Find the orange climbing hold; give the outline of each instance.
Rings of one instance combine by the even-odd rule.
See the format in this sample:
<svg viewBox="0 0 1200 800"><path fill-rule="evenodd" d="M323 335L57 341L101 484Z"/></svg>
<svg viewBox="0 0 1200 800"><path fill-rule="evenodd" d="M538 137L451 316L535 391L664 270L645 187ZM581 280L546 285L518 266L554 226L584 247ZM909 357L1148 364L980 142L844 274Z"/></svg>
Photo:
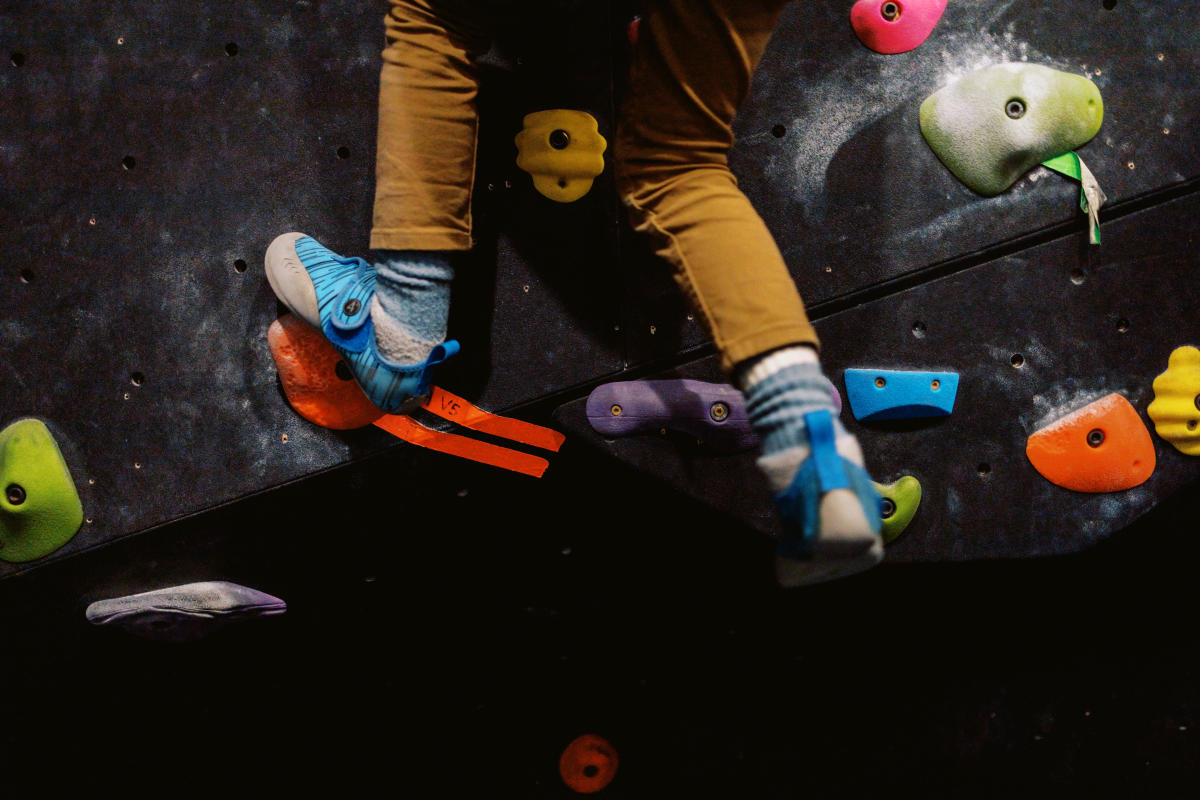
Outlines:
<svg viewBox="0 0 1200 800"><path fill-rule="evenodd" d="M293 314L286 314L271 324L268 333L268 342L288 401L302 417L322 427L343 430L365 427L384 415L375 407L353 379L348 367L341 366L341 356L317 330Z"/></svg>
<svg viewBox="0 0 1200 800"><path fill-rule="evenodd" d="M559 762L559 772L567 787L578 793L588 794L597 792L605 788L614 779L618 765L617 752L607 740L594 734L584 734L572 741L562 752Z"/></svg>
<svg viewBox="0 0 1200 800"><path fill-rule="evenodd" d="M1150 477L1156 466L1155 449L1149 432L1135 409L1122 395L1114 393L1092 403L1033 433L1028 438L1026 452L1030 461L1040 474L1052 483L1075 491L1095 493L1121 491L1140 485Z"/></svg>

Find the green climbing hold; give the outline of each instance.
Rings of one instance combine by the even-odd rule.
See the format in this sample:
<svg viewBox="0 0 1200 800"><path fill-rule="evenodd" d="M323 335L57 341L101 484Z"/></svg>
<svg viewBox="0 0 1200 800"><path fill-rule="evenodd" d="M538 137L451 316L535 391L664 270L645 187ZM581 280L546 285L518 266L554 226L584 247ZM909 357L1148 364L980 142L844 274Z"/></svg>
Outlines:
<svg viewBox="0 0 1200 800"><path fill-rule="evenodd" d="M1103 117L1103 103L1098 87L1089 79L1040 65L1011 63L991 66L969 74L929 96L920 107L920 126L925 140L944 164L965 184L978 193L989 197L1003 192L1033 167L1048 159L1069 152L1089 141L1099 131Z"/></svg>
<svg viewBox="0 0 1200 800"><path fill-rule="evenodd" d="M904 476L891 484L873 483L881 499L882 534L885 544L889 544L899 537L914 517L922 496L922 488L918 480L912 476Z"/></svg>
<svg viewBox="0 0 1200 800"><path fill-rule="evenodd" d="M11 562L26 562L42 557L59 548L73 537L84 520L82 505L66 463L52 435L43 422L32 417L16 421L0 432L0 560Z"/></svg>

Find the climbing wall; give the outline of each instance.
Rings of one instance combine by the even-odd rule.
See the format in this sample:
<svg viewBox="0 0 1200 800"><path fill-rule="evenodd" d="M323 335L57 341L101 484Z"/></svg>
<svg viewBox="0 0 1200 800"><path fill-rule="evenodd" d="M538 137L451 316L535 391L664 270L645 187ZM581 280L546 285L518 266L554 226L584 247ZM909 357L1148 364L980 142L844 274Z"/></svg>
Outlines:
<svg viewBox="0 0 1200 800"><path fill-rule="evenodd" d="M0 6L0 102L6 118L0 133L4 257L0 262L0 428L26 416L43 420L65 458L85 512L78 534L47 558L0 564L3 577L399 446L398 440L377 428L334 433L297 417L282 396L266 331L281 311L262 273L265 248L281 232L300 230L345 255L366 255L372 205L376 107L386 3L359 2L108 3L89 13L87 26L52 2ZM611 131L613 55L608 9L603 3L544 4L510 23L480 65L482 134L475 223L481 244L456 288L450 334L463 342L463 355L439 380L493 409L508 408L621 369L621 283L592 280L614 269L618 215L607 173L585 198L569 205L547 201L515 165L513 140L526 114L549 106L583 109ZM547 39L536 32L569 19L577 26L569 36Z"/></svg>
<svg viewBox="0 0 1200 800"><path fill-rule="evenodd" d="M1118 529L1194 473L1193 462L1155 438L1158 470L1134 492L1083 496L1047 483L1024 459L1025 440L1039 423L1107 392L1123 393L1144 419L1151 382L1175 347L1188 343L1196 304L1186 288L1192 200L1200 165L1195 129L1196 19L1185 3L1134 4L1105 0L1059 9L1036 3L950 4L927 38L911 51L888 55L867 48L850 24L849 3L792 3L772 40L738 124L732 167L776 237L817 324L836 383L845 368L952 371L962 376L954 413L946 419L894 425L854 423L881 478L920 476L927 495L910 528L892 548L896 558L933 559L1063 552ZM103 4L84 27L51 2L0 8L3 211L0 299L0 425L30 416L44 421L71 473L85 517L77 535L44 559L0 564L5 576L402 446L383 430L325 431L295 415L280 391L265 332L280 312L260 267L266 246L280 232L299 229L346 255L366 255L373 187L374 121L384 5L373 2ZM475 212L479 245L455 285L451 329L464 352L438 380L483 407L501 411L563 404L557 419L572 433L767 532L774 524L745 454L722 459L675 440L599 440L580 412L588 392L606 381L676 374L719 380L705 333L684 307L668 274L624 225L607 167L584 198L564 205L544 198L516 165L515 139L528 112L557 107L587 112L610 141L625 80L627 3L525 3L481 62L481 137ZM996 197L978 196L945 168L919 130L921 101L956 78L999 61L1047 66L1091 79L1105 98L1104 127L1078 151L1105 191L1102 245L1088 245L1077 183L1038 166ZM1045 529L1041 516L1075 521Z"/></svg>
<svg viewBox="0 0 1200 800"><path fill-rule="evenodd" d="M1139 413L1143 438L1156 429L1145 411L1154 397L1152 383L1176 347L1200 341L1200 300L1191 284L1200 147L1195 132L1197 97L1186 76L1197 68L1197 20L1183 2L1144 7L1106 1L1059 8L1036 3L950 4L927 40L911 51L886 56L863 45L849 23L848 4L810 3L790 5L756 75L751 98L738 120L733 169L778 241L822 338L824 367L845 395L845 369L947 371L960 377L953 413L945 418L859 422L847 406L841 418L861 439L873 476L886 485L906 475L919 480L924 493L908 532L889 546L893 561L1018 557L1075 551L1114 533L1199 474L1197 462L1161 438L1153 436L1154 474L1128 491L1081 492L1059 486L1040 474L1026 455L1027 439L1039 429L1113 392L1124 396ZM1078 183L1038 166L995 197L976 194L944 166L921 133L920 106L930 94L983 67L1004 62L1041 65L1091 79L1104 98L1104 120L1099 135L1077 150L1107 195L1101 245L1089 245ZM575 434L705 505L772 535L779 529L774 509L755 471L752 451L730 454L670 426L643 436L607 437L589 422L586 398L561 407L556 418ZM628 334L634 362L666 357L670 350L706 353L705 334L678 307L670 286L663 286L659 304L648 303ZM627 378L724 380L714 356L705 356ZM1099 452L1084 443L1090 427L1079 434L1083 463Z"/></svg>

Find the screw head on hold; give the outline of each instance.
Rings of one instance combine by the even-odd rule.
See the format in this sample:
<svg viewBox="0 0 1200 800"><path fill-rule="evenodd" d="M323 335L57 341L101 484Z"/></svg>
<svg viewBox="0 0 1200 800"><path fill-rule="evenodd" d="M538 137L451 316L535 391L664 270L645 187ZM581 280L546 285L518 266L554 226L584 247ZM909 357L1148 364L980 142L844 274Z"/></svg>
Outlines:
<svg viewBox="0 0 1200 800"><path fill-rule="evenodd" d="M1026 111L1026 105L1020 98L1011 98L1005 105L1005 112L1008 117L1012 119L1019 119L1025 115Z"/></svg>
<svg viewBox="0 0 1200 800"><path fill-rule="evenodd" d="M620 416L623 412L622 407L618 404L613 404L610 409L611 415L615 417Z"/></svg>
<svg viewBox="0 0 1200 800"><path fill-rule="evenodd" d="M564 150L570 143L570 136L567 131L560 129L556 129L549 134L549 143L551 147L557 150Z"/></svg>
<svg viewBox="0 0 1200 800"><path fill-rule="evenodd" d="M901 11L900 3L890 0L882 5L880 10L881 15L886 21L893 22L900 17Z"/></svg>
<svg viewBox="0 0 1200 800"><path fill-rule="evenodd" d="M347 316L353 316L358 314L362 308L362 304L360 300L356 298L350 298L343 306L343 313Z"/></svg>
<svg viewBox="0 0 1200 800"><path fill-rule="evenodd" d="M729 407L723 402L718 401L712 404L709 411L710 417L713 421L720 422L724 421L729 415Z"/></svg>
<svg viewBox="0 0 1200 800"><path fill-rule="evenodd" d="M1092 429L1087 435L1087 442L1089 446L1095 448L1100 446L1105 440L1105 434L1101 429L1097 428L1098 429Z"/></svg>
<svg viewBox="0 0 1200 800"><path fill-rule="evenodd" d="M887 519L894 515L896 508L895 503L890 499L885 497L881 498L880 509L882 519Z"/></svg>
<svg viewBox="0 0 1200 800"><path fill-rule="evenodd" d="M9 504L16 506L24 503L27 497L27 495L23 487L15 483L9 485L5 491L6 498Z"/></svg>

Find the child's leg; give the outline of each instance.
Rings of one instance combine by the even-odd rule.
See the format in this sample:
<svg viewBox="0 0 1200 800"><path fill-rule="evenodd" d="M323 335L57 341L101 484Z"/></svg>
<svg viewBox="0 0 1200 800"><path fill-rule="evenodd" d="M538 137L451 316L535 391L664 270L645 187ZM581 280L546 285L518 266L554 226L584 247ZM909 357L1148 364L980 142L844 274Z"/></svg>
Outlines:
<svg viewBox="0 0 1200 800"><path fill-rule="evenodd" d="M474 176L478 122L476 104L478 85L474 60L488 49L491 39L485 12L488 4L469 0L391 0L385 23L386 43L380 81L375 201L371 248L382 250L459 251L471 248L471 192Z"/></svg>
<svg viewBox="0 0 1200 800"><path fill-rule="evenodd" d="M380 86L374 220L370 246L380 252L377 265L341 257L300 233L283 234L267 251L267 274L275 291L288 306L322 331L339 348L366 394L384 411L402 411L428 389L430 368L454 353L458 345L441 346L446 334L454 253L471 248L471 192L474 179L477 132L475 59L490 47L488 4L459 0L392 0L385 22L386 40Z"/></svg>
<svg viewBox="0 0 1200 800"><path fill-rule="evenodd" d="M386 38L380 88L374 217L370 246L379 251L378 281L373 313L380 351L394 362L411 363L423 360L445 337L453 272L452 253L471 248L471 192L474 180L478 122L475 99L479 88L473 60L487 50L491 40L485 4L466 0L392 0L385 22Z"/></svg>
<svg viewBox="0 0 1200 800"><path fill-rule="evenodd" d="M649 236L657 252L673 266L676 279L714 338L725 370L746 392L751 420L763 439L763 456L759 462L778 498L786 531L780 543L779 576L788 585L828 579L876 564L882 555L877 503L856 441L840 427L816 356L817 338L775 241L737 185L727 163L734 115L748 94L752 74L786 2L782 0L663 0L650 3L634 53L629 97L623 109L617 137L618 187L636 228Z"/></svg>

